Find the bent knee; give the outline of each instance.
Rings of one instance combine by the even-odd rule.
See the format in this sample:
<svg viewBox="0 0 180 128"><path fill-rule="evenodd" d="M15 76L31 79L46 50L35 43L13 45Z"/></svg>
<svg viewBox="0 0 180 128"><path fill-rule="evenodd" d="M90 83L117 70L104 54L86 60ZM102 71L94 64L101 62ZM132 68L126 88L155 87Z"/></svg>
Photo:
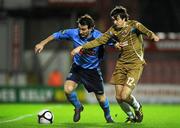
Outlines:
<svg viewBox="0 0 180 128"><path fill-rule="evenodd" d="M100 102L105 102L106 98L107 97L103 94L104 95L96 95L97 100Z"/></svg>
<svg viewBox="0 0 180 128"><path fill-rule="evenodd" d="M64 85L64 91L66 94L70 94L74 89L74 87L69 85Z"/></svg>
<svg viewBox="0 0 180 128"><path fill-rule="evenodd" d="M127 100L129 97L129 95L127 94L123 94L122 93L121 98L123 101L127 101Z"/></svg>
<svg viewBox="0 0 180 128"><path fill-rule="evenodd" d="M123 102L123 101L120 95L116 95L115 97L118 102Z"/></svg>
<svg viewBox="0 0 180 128"><path fill-rule="evenodd" d="M116 95L116 100L119 102L127 101L127 100L129 97L130 96L126 94L122 94L117 96Z"/></svg>

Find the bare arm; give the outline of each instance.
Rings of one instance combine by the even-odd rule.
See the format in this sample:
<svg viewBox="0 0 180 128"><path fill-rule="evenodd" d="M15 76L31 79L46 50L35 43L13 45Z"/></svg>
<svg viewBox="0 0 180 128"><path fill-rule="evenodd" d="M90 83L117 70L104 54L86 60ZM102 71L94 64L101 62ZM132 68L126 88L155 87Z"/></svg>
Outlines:
<svg viewBox="0 0 180 128"><path fill-rule="evenodd" d="M44 48L44 46L53 40L54 40L54 38L52 34L51 36L50 36L43 40L39 43L35 45L35 53L40 53Z"/></svg>

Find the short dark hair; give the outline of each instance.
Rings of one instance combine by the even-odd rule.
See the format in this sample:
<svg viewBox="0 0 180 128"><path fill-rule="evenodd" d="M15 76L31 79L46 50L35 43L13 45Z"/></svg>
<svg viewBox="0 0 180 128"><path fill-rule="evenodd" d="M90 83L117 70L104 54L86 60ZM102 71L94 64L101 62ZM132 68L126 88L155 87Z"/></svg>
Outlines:
<svg viewBox="0 0 180 128"><path fill-rule="evenodd" d="M121 19L125 19L127 21L129 18L129 16L125 7L121 6L117 6L113 9L112 10L110 13L110 16L116 19L117 19L117 16L120 16Z"/></svg>
<svg viewBox="0 0 180 128"><path fill-rule="evenodd" d="M77 23L83 25L87 25L89 29L90 28L92 28L96 25L95 24L93 19L90 15L86 14L84 15L79 18L78 19Z"/></svg>

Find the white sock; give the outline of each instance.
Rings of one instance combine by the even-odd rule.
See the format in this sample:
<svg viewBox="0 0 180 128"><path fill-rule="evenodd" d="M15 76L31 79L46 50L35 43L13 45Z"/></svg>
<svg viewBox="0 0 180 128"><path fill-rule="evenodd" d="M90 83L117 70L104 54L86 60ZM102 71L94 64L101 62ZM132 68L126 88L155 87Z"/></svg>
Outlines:
<svg viewBox="0 0 180 128"><path fill-rule="evenodd" d="M133 95L131 95L131 96L133 100L132 105L135 110L138 111L140 107L140 104L139 103Z"/></svg>
<svg viewBox="0 0 180 128"><path fill-rule="evenodd" d="M134 115L130 108L130 105L128 103L124 102L118 102L121 108L128 116L128 117L133 118L134 118Z"/></svg>
<svg viewBox="0 0 180 128"><path fill-rule="evenodd" d="M130 112L127 112L128 117L132 119L134 118L134 116L133 112L129 111Z"/></svg>

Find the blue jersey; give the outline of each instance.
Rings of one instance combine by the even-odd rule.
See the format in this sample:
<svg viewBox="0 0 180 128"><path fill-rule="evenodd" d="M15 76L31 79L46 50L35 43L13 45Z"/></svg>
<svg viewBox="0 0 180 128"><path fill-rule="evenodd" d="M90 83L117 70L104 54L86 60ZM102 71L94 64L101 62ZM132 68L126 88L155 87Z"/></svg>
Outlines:
<svg viewBox="0 0 180 128"><path fill-rule="evenodd" d="M83 54L76 54L73 59L73 62L85 69L92 69L99 68L99 65L102 57L101 57L103 53L103 46L99 46L99 47L94 48L83 52ZM53 35L55 39L62 39L71 40L73 43L73 48L75 48L84 44L90 41L100 37L102 34L101 32L95 29L93 30L88 38L81 37L79 33L79 29L77 28L75 29L68 29L57 32L53 34Z"/></svg>

